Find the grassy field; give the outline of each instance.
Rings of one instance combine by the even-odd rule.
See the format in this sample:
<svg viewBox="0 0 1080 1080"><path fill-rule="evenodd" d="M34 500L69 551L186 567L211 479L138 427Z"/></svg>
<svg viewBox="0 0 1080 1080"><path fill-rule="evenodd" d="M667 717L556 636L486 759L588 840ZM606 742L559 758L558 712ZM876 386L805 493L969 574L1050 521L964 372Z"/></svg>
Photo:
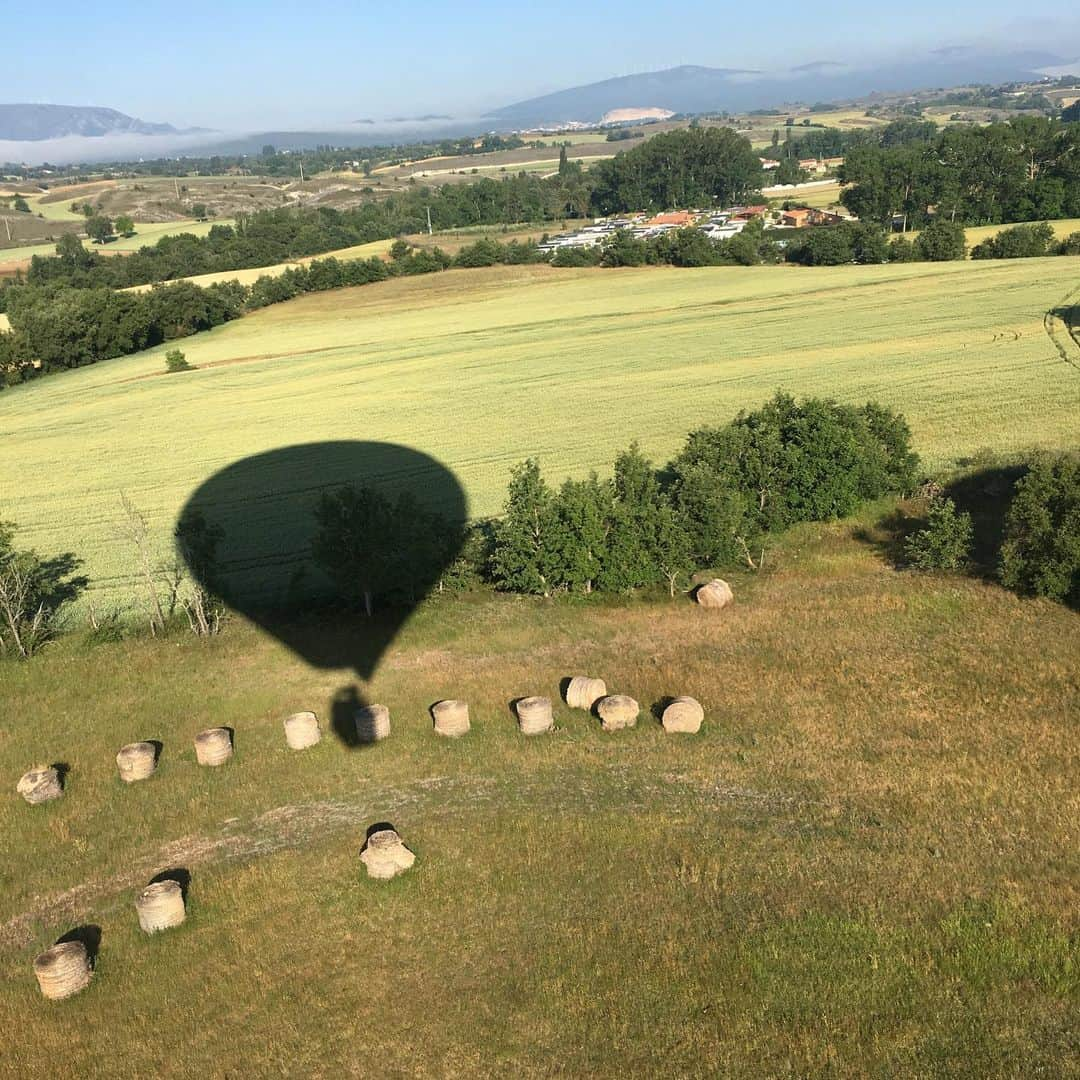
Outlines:
<svg viewBox="0 0 1080 1080"><path fill-rule="evenodd" d="M198 236L205 236L214 225L231 225L232 220L199 221L179 221L137 224L135 233L129 237L119 237L105 245L99 246L84 239L84 243L89 249L106 255L130 253L144 246L151 246L164 237L187 233ZM0 275L13 273L19 269L25 269L34 255L50 256L56 253L56 241L48 242L0 250Z"/></svg>
<svg viewBox="0 0 1080 1080"><path fill-rule="evenodd" d="M321 259L333 257L345 261L383 255L387 254L394 241L382 240L333 251L320 255L307 257L288 262L262 267L197 275L182 279L204 287L221 281L237 281L246 285L251 285L261 276L278 276L287 269L305 265L316 259ZM141 292L148 291L153 288L153 284L134 286L124 291Z"/></svg>
<svg viewBox="0 0 1080 1080"><path fill-rule="evenodd" d="M995 235L1005 229L1016 227L1014 223L1013 225L997 225L973 227L967 228L965 232L969 248ZM1071 234L1080 230L1080 217L1071 219L1060 219L1047 222L1052 226L1056 240L1062 240Z"/></svg>
<svg viewBox="0 0 1080 1080"><path fill-rule="evenodd" d="M1044 315L1080 283L1063 276L1073 261L1054 259L801 270L792 267L559 271L545 266L452 272L299 298L178 344L198 371L165 376L162 348L41 380L0 394L0 438L20 448L0 474L0 507L22 526L24 540L46 553L72 549L82 558L100 601L128 591L135 558L117 539L121 488L149 519L162 544L189 492L217 469L249 454L312 440L359 438L402 443L431 455L457 475L475 516L499 511L510 467L528 454L538 455L551 480L609 467L615 453L637 438L648 455L663 462L694 426L725 421L783 388L860 402L873 398L904 412L928 466L946 467L984 448L1002 451L1077 444L1080 370L1063 361L1044 329Z"/></svg>
<svg viewBox="0 0 1080 1080"><path fill-rule="evenodd" d="M479 596L428 601L413 618L365 692L393 709L390 740L350 751L331 735L301 755L285 749L280 720L300 707L328 718L350 672L316 670L239 620L212 641L179 636L89 648L70 638L33 664L0 666L6 722L0 729L0 762L9 787L0 804L0 1005L5 1067L12 1075L730 1076L957 1077L1076 1076L1078 1016L1076 722L1080 708L1078 615L1046 602L1026 602L988 584L894 572L873 545L880 506L857 521L800 530L772 551L765 575L735 578L736 606L712 618L685 600L574 604ZM647 712L634 730L605 736L591 717L557 706L557 732L528 741L517 733L507 702L524 693L556 694L560 678L585 671L638 698ZM62 934L86 924L100 928L100 951L92 986L64 1004L41 1000L30 968L34 955ZM186 925L148 939L138 931L132 899L151 876L171 868L190 872ZM367 827L389 819L418 856L414 869L389 885L365 880L357 856ZM14 795L15 778L37 760L70 765L64 799L35 809ZM700 736L664 736L648 707L673 693L697 695L708 717ZM156 777L128 788L114 776L117 747L145 737L165 744ZM193 763L192 735L217 723L235 728L236 758L213 772ZM474 730L459 742L436 739L426 707L447 695L469 700ZM87 448L110 437L92 406L79 436Z"/></svg>

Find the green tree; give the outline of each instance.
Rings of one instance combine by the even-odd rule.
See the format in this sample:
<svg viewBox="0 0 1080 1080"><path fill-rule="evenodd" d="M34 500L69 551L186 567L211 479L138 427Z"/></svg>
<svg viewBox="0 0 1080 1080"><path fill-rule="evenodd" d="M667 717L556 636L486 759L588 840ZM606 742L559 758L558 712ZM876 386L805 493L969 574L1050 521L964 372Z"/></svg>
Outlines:
<svg viewBox="0 0 1080 1080"><path fill-rule="evenodd" d="M705 127L659 134L631 149L593 166L590 172L594 179L592 204L599 213L606 214L646 208L663 209L674 207L707 207L741 201L760 190L763 178L760 160L749 141L729 128Z"/></svg>
<svg viewBox="0 0 1080 1080"><path fill-rule="evenodd" d="M30 207L25 198L20 195L16 195L13 201L13 207L17 212L30 213Z"/></svg>
<svg viewBox="0 0 1080 1080"><path fill-rule="evenodd" d="M970 561L973 537L973 526L970 514L959 511L951 498L938 498L933 500L929 508L926 525L907 538L904 547L905 559L915 568L928 571L959 571L965 569Z"/></svg>
<svg viewBox="0 0 1080 1080"><path fill-rule="evenodd" d="M607 546L607 556L599 578L600 585L605 591L624 592L658 580L661 574L656 557L656 536L661 495L659 483L651 464L634 444L616 458L613 481L614 497Z"/></svg>
<svg viewBox="0 0 1080 1080"><path fill-rule="evenodd" d="M118 234L127 237L132 236L135 232L135 222L131 216L125 214L119 216L115 219L114 226Z"/></svg>
<svg viewBox="0 0 1080 1080"><path fill-rule="evenodd" d="M553 578L570 590L590 594L608 558L607 548L613 497L611 484L600 482L594 473L585 481L565 480L553 502L551 523L546 542L550 555Z"/></svg>
<svg viewBox="0 0 1080 1080"><path fill-rule="evenodd" d="M492 562L492 574L497 587L511 591L548 595L552 588L552 546L549 534L553 525L552 493L543 479L536 459L528 459L512 470L503 517L496 526Z"/></svg>
<svg viewBox="0 0 1080 1080"><path fill-rule="evenodd" d="M1049 597L1076 607L1080 605L1080 456L1064 455L1057 457L1040 456L1032 463L1028 473L1017 482L1005 523L1005 537L1001 552L1000 577L1005 585L1025 594Z"/></svg>
<svg viewBox="0 0 1080 1080"><path fill-rule="evenodd" d="M11 654L22 660L29 659L52 638L56 631L58 614L63 605L77 596L87 586L87 578L73 575L80 563L70 552L44 560L31 550L15 548L15 526L0 521L0 655Z"/></svg>
<svg viewBox="0 0 1080 1080"><path fill-rule="evenodd" d="M799 164L797 158L784 156L775 172L775 184L792 185L802 183L807 179L808 173Z"/></svg>
<svg viewBox="0 0 1080 1080"><path fill-rule="evenodd" d="M648 255L648 249L645 242L634 237L628 229L618 229L603 241L600 265L610 268L640 266L646 263Z"/></svg>
<svg viewBox="0 0 1080 1080"><path fill-rule="evenodd" d="M1031 225L1020 225L1003 230L974 247L971 253L972 259L1015 258L1040 257L1048 254L1049 246L1054 238L1053 228L1046 221Z"/></svg>
<svg viewBox="0 0 1080 1080"><path fill-rule="evenodd" d="M963 226L958 223L942 219L935 219L923 228L915 242L915 251L919 259L925 261L949 261L964 259L966 252L966 238Z"/></svg>
<svg viewBox="0 0 1080 1080"><path fill-rule="evenodd" d="M175 373L192 370L192 366L187 361L184 353L179 349L174 348L168 351L165 358L166 371L170 373Z"/></svg>
<svg viewBox="0 0 1080 1080"><path fill-rule="evenodd" d="M114 234L114 229L112 221L103 215L95 215L86 221L86 231L88 236L97 243L102 244Z"/></svg>

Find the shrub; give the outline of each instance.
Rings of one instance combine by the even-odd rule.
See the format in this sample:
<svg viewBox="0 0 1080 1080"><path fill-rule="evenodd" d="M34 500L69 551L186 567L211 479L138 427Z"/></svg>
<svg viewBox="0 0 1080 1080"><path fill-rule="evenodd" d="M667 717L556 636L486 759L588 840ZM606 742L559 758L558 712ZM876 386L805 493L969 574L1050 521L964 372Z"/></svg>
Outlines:
<svg viewBox="0 0 1080 1080"><path fill-rule="evenodd" d="M10 653L20 659L29 659L57 633L60 608L83 590L87 583L86 578L72 576L80 562L69 552L50 559L41 559L34 551L17 549L14 545L15 527L8 523L0 522L0 656Z"/></svg>
<svg viewBox="0 0 1080 1080"><path fill-rule="evenodd" d="M930 504L926 525L907 539L904 548L904 554L909 564L920 570L956 571L965 569L969 563L973 537L973 528L971 514L959 511L951 498L935 498Z"/></svg>
<svg viewBox="0 0 1080 1080"><path fill-rule="evenodd" d="M889 262L904 263L918 261L919 256L913 243L903 236L896 236L888 244L887 256Z"/></svg>
<svg viewBox="0 0 1080 1080"><path fill-rule="evenodd" d="M187 361L184 353L179 349L173 349L167 351L165 359L166 371L169 373L174 373L192 370L192 366Z"/></svg>
<svg viewBox="0 0 1080 1080"><path fill-rule="evenodd" d="M634 238L628 229L618 229L603 241L600 265L607 267L628 267L645 265L648 255L648 247L644 241Z"/></svg>
<svg viewBox="0 0 1080 1080"><path fill-rule="evenodd" d="M1017 481L1013 499L1006 517L999 572L1003 584L1022 593L1053 598L1080 607L1080 457L1066 455L1056 458L1042 457L1033 462L1027 474Z"/></svg>
<svg viewBox="0 0 1080 1080"><path fill-rule="evenodd" d="M949 261L964 259L966 251L966 236L963 226L952 221L936 220L929 223L920 233L914 245L917 258L926 261Z"/></svg>
<svg viewBox="0 0 1080 1080"><path fill-rule="evenodd" d="M1057 253L1061 255L1080 255L1080 231L1071 234L1058 244Z"/></svg>
<svg viewBox="0 0 1080 1080"><path fill-rule="evenodd" d="M599 246L591 247L564 247L557 249L551 261L551 265L557 267L588 267L600 265L602 252Z"/></svg>
<svg viewBox="0 0 1080 1080"><path fill-rule="evenodd" d="M1048 255L1048 248L1054 236L1053 228L1045 221L1037 224L1017 226L1003 230L972 248L971 256L973 259L1038 257Z"/></svg>

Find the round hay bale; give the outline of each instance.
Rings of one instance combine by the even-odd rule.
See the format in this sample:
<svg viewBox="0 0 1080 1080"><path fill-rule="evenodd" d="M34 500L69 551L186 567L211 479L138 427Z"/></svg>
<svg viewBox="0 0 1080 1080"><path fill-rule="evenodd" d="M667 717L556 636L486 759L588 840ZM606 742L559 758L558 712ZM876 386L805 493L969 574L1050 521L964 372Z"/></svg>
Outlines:
<svg viewBox="0 0 1080 1080"><path fill-rule="evenodd" d="M319 723L315 713L308 711L294 713L284 720L284 729L288 748L295 750L303 750L319 743L321 738L321 732Z"/></svg>
<svg viewBox="0 0 1080 1080"><path fill-rule="evenodd" d="M371 743L388 737L390 733L390 713L388 708L380 704L374 704L356 709L355 720L358 740L362 743Z"/></svg>
<svg viewBox="0 0 1080 1080"><path fill-rule="evenodd" d="M691 696L681 696L676 698L667 705L663 711L661 720L664 730L669 733L697 733L700 729L704 719L704 710L700 703Z"/></svg>
<svg viewBox="0 0 1080 1080"><path fill-rule="evenodd" d="M55 944L36 957L33 964L35 974L42 995L51 1000L62 1000L82 990L89 984L91 977L90 959L85 945L81 941L73 940Z"/></svg>
<svg viewBox="0 0 1080 1080"><path fill-rule="evenodd" d="M533 696L518 700L515 707L519 722L519 728L522 734L529 735L541 734L550 731L553 725L552 703L549 697Z"/></svg>
<svg viewBox="0 0 1080 1080"><path fill-rule="evenodd" d="M458 737L467 733L470 728L469 710L467 702L459 700L450 699L441 701L432 706L431 710L434 723L434 729L437 734L449 737Z"/></svg>
<svg viewBox="0 0 1080 1080"><path fill-rule="evenodd" d="M120 777L127 784L148 778L155 772L157 760L157 748L152 742L141 741L123 746L116 756L116 761Z"/></svg>
<svg viewBox="0 0 1080 1080"><path fill-rule="evenodd" d="M695 598L699 606L707 609L718 610L727 606L733 601L733 591L727 582L721 579L714 579L699 587L696 592Z"/></svg>
<svg viewBox="0 0 1080 1080"><path fill-rule="evenodd" d="M45 765L39 765L22 776L17 785L17 791L29 804L36 804L59 798L64 794L58 769Z"/></svg>
<svg viewBox="0 0 1080 1080"><path fill-rule="evenodd" d="M607 695L606 683L600 679L583 676L572 677L567 687L565 697L567 705L572 708L590 711L596 702Z"/></svg>
<svg viewBox="0 0 1080 1080"><path fill-rule="evenodd" d="M232 737L229 729L220 727L205 730L196 735L194 741L197 760L200 765L209 766L218 766L229 760L233 753Z"/></svg>
<svg viewBox="0 0 1080 1080"><path fill-rule="evenodd" d="M626 695L615 694L603 697L596 706L604 731L614 731L635 726L640 710L639 703L634 699Z"/></svg>
<svg viewBox="0 0 1080 1080"><path fill-rule="evenodd" d="M395 829L387 828L373 832L368 838L359 856L370 878L388 880L410 868L415 861L415 856L403 843Z"/></svg>
<svg viewBox="0 0 1080 1080"><path fill-rule="evenodd" d="M182 887L177 880L166 879L149 884L136 896L136 910L141 929L149 934L182 924L186 918L186 913Z"/></svg>

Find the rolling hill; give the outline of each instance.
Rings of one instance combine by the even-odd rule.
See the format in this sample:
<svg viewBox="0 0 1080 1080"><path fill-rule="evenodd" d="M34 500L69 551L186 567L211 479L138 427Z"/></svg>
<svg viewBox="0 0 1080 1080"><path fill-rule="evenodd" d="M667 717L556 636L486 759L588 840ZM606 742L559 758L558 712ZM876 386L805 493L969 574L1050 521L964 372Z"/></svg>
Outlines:
<svg viewBox="0 0 1080 1080"><path fill-rule="evenodd" d="M1000 53L961 48L937 50L924 55L898 59L882 65L861 67L825 59L806 63L788 70L764 71L735 67L684 66L616 77L559 91L498 108L490 114L500 127L520 128L576 122L594 123L613 110L655 108L685 113L777 107L786 102L832 101L879 92L894 92L929 87L998 82L1036 77L1042 68L1064 62L1051 54L1031 51Z"/></svg>
<svg viewBox="0 0 1080 1080"><path fill-rule="evenodd" d="M204 129L179 129L170 124L149 122L129 116L114 109L101 107L27 103L0 104L0 140L21 141L37 141L75 136L96 138L111 135L172 135L197 132Z"/></svg>

